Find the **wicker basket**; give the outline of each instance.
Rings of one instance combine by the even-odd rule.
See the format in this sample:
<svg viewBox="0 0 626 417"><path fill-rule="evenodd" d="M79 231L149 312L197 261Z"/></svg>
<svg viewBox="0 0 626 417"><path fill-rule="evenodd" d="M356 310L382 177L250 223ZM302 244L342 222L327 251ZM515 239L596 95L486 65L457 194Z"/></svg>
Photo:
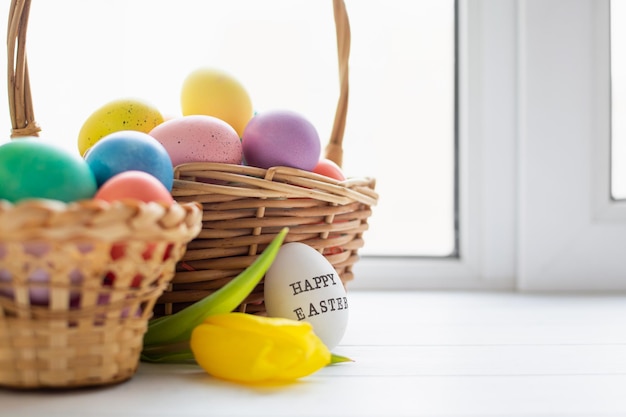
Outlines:
<svg viewBox="0 0 626 417"><path fill-rule="evenodd" d="M253 167L210 163L190 163L175 167L173 195L178 202L198 201L203 205L203 228L198 237L190 243L171 285L158 300L155 310L156 315L171 314L219 289L249 265L285 225L291 227L286 242L299 241L307 244L323 253L336 269L344 284L353 279L353 266L358 259L358 250L364 245L363 233L367 228L372 206L377 203L378 195L374 190L375 182L373 178L353 178L341 182L309 172L285 167L276 167L265 170ZM324 155L341 166L342 162L342 145L348 106L348 64L350 48L350 30L348 17L343 0L334 0L334 12L337 38L340 90L331 136ZM262 282L240 307L241 311L260 314L265 313Z"/></svg>
<svg viewBox="0 0 626 417"><path fill-rule="evenodd" d="M200 228L201 209L194 204L164 206L156 203L87 201L71 204L37 201L31 201L14 205L0 203L0 385L25 388L38 387L68 387L109 384L129 379L137 368L144 333L155 302L173 276L176 263L185 252L185 244L197 234Z"/></svg>
<svg viewBox="0 0 626 417"><path fill-rule="evenodd" d="M15 205L0 201L0 386L19 388L65 388L111 384L129 379L137 369L144 335L155 302L173 277L176 265L186 251L186 244L198 234L201 228L202 207L196 203L165 205L132 201L110 203L93 200L67 204L53 201L30 200ZM24 47L29 1L12 1L9 28L9 84L10 108L15 136L36 135L39 129L33 117Z"/></svg>

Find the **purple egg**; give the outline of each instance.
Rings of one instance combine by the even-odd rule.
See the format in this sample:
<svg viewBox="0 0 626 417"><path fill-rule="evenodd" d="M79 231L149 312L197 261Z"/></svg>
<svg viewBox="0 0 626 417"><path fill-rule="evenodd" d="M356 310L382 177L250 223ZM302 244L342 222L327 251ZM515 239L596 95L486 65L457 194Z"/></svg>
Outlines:
<svg viewBox="0 0 626 417"><path fill-rule="evenodd" d="M0 296L7 296L11 298L13 298L14 292L10 287L8 284L10 284L12 279L11 278L11 274L7 271L3 269L0 269L0 283L6 283L8 285L2 285L0 284Z"/></svg>
<svg viewBox="0 0 626 417"><path fill-rule="evenodd" d="M257 114L250 121L243 132L242 145L245 160L248 165L264 168L268 168L276 166L286 166L309 171L313 170L319 161L321 150L321 144L319 136L313 124L299 114L292 111L277 110Z"/></svg>
<svg viewBox="0 0 626 417"><path fill-rule="evenodd" d="M29 275L28 280L31 285L29 289L30 302L34 305L48 305L50 298L50 289L48 285L50 279L48 272L42 269L36 269Z"/></svg>

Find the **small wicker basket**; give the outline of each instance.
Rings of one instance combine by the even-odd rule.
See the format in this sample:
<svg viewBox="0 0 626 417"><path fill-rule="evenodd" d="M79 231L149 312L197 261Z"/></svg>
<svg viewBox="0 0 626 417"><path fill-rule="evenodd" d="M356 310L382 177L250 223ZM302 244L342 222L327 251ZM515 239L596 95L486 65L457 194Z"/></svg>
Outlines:
<svg viewBox="0 0 626 417"><path fill-rule="evenodd" d="M48 200L29 200L14 205L0 200L0 386L16 388L67 388L111 384L130 379L137 369L148 320L153 314L153 306L174 275L176 264L184 254L188 242L199 234L202 212L199 203L189 203L166 205L133 201L108 202L91 200L67 204ZM25 54L25 37L30 1L14 0L11 6L8 43L10 107L14 136L36 136L39 129L34 121Z"/></svg>
<svg viewBox="0 0 626 417"><path fill-rule="evenodd" d="M137 368L144 334L155 302L173 276L176 262L182 257L187 242L197 235L200 228L201 209L194 204L164 206L156 203L126 202L107 203L94 200L68 204L45 201L29 201L15 205L0 203L0 385L19 388L56 387L64 388L115 383L131 378Z"/></svg>
<svg viewBox="0 0 626 417"><path fill-rule="evenodd" d="M166 315L179 310L219 289L253 262L258 255L285 225L291 229L285 241L299 241L307 244L324 254L345 284L354 278L353 266L358 260L358 250L364 245L363 234L368 227L368 220L378 199L373 178L351 178L345 181L339 181L307 171L284 167L274 167L267 170L253 167L211 163L190 163L175 167L173 195L178 202L201 202L203 209L203 227L198 237L190 243L171 285L158 300L155 310L156 315ZM342 146L347 114L349 85L348 80L348 65L350 49L350 28L344 0L333 0L337 42L340 90L332 132L324 156L342 166ZM262 282L240 307L240 311L265 314Z"/></svg>

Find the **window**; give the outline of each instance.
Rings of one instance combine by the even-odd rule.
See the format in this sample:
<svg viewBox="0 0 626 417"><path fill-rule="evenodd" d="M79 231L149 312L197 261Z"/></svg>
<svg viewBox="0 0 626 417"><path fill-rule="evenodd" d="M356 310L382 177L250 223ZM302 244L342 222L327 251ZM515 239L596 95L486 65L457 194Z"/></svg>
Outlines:
<svg viewBox="0 0 626 417"><path fill-rule="evenodd" d="M347 1L351 20L353 46L351 56L351 95L346 139L351 147L346 153L346 165L355 172L375 176L381 199L372 216L363 254L394 256L454 256L456 252L454 175L455 151L455 0L424 0L416 1L395 0L382 2Z"/></svg>
<svg viewBox="0 0 626 417"><path fill-rule="evenodd" d="M369 287L384 287L387 278L403 288L465 288L516 289L528 291L585 290L601 291L626 289L626 267L622 251L626 244L626 207L623 202L612 199L610 189L610 159L609 1L583 0L579 1L521 2L513 0L459 1L460 107L460 258L454 259L363 262L359 266L375 275L366 281Z"/></svg>

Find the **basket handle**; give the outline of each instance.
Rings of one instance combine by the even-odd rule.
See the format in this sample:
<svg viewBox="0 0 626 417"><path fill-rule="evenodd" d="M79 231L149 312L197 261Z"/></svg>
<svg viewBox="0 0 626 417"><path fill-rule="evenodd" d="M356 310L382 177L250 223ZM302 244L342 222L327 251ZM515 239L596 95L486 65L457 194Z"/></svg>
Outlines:
<svg viewBox="0 0 626 417"><path fill-rule="evenodd" d="M8 70L8 88L9 108L12 126L11 137L38 136L41 129L35 120L30 86L28 66L26 55L26 36L31 0L11 0L7 37L8 58L7 62ZM349 21L344 0L333 0L334 15L336 30L340 91L333 125L329 141L325 149L325 157L342 166L343 150L342 146L347 114L349 90L349 70L348 66L351 38Z"/></svg>
<svg viewBox="0 0 626 417"><path fill-rule="evenodd" d="M30 86L28 67L25 50L27 27L31 0L12 0L8 24L7 42L8 54L7 60L8 72L8 88L9 108L12 125L11 137L37 136L41 129L35 121Z"/></svg>
<svg viewBox="0 0 626 417"><path fill-rule="evenodd" d="M343 159L343 140L347 116L349 91L349 61L351 38L351 34L349 20L345 5L344 0L333 0L335 25L336 29L340 90L335 116L330 138L325 150L325 156L342 167Z"/></svg>

